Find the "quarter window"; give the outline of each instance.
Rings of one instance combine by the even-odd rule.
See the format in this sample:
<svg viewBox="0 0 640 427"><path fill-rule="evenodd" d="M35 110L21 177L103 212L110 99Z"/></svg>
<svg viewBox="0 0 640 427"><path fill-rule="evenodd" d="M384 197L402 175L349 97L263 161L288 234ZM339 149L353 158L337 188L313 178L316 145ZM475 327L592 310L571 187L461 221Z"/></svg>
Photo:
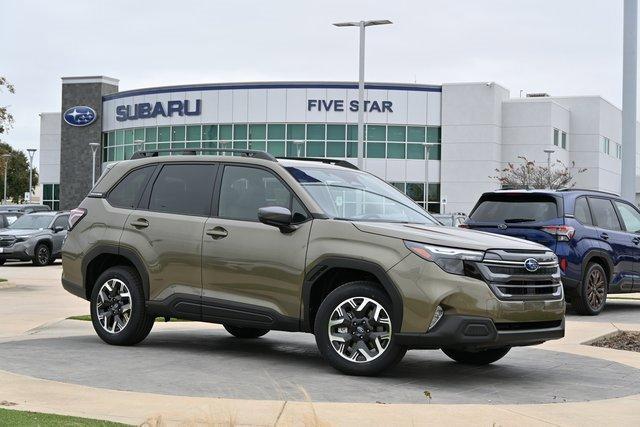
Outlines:
<svg viewBox="0 0 640 427"><path fill-rule="evenodd" d="M636 209L629 205L621 202L615 201L615 203L627 231L632 233L636 233L640 231L640 215Z"/></svg>
<svg viewBox="0 0 640 427"><path fill-rule="evenodd" d="M292 197L290 191L271 173L262 169L237 166L226 166L224 172L220 190L219 209L219 217L237 220L258 221L258 208L270 206L278 206L292 209L291 205Z"/></svg>
<svg viewBox="0 0 640 427"><path fill-rule="evenodd" d="M590 211L589 206L585 197L580 197L575 201L574 212L574 216L576 220L585 225L593 225Z"/></svg>
<svg viewBox="0 0 640 427"><path fill-rule="evenodd" d="M597 226L609 230L622 230L617 216L611 201L606 199L594 198L590 198L589 203L592 209L594 218Z"/></svg>
<svg viewBox="0 0 640 427"><path fill-rule="evenodd" d="M163 167L155 182L150 196L149 209L153 211L180 214L202 216L208 216L217 166L210 164L168 164Z"/></svg>
<svg viewBox="0 0 640 427"><path fill-rule="evenodd" d="M145 167L132 171L115 186L110 192L107 199L112 206L123 208L134 209L137 207L137 203L146 183L155 169L155 165Z"/></svg>

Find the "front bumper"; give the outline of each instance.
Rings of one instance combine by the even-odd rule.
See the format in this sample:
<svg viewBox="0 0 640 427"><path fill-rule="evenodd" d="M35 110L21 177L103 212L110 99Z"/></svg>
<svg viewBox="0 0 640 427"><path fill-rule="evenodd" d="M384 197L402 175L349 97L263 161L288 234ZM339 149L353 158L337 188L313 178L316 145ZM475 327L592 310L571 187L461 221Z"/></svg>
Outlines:
<svg viewBox="0 0 640 427"><path fill-rule="evenodd" d="M489 318L476 316L454 315L445 315L435 326L434 328L426 333L395 333L396 343L409 348L418 349L456 348L468 350L494 348L506 346L525 346L538 344L548 340L564 338L565 326L564 319L536 322L501 322L495 323Z"/></svg>
<svg viewBox="0 0 640 427"><path fill-rule="evenodd" d="M25 243L27 242L19 242L10 246L4 247L0 247L0 258L7 260L20 260L24 261L32 259L33 255L30 250L30 246Z"/></svg>

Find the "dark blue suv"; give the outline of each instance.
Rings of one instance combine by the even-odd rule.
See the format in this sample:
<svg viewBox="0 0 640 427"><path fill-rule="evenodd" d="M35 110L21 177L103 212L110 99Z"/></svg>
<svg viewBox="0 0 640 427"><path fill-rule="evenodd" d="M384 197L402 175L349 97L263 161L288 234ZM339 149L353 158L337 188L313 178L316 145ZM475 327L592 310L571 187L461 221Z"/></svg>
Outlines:
<svg viewBox="0 0 640 427"><path fill-rule="evenodd" d="M580 314L595 315L601 312L605 304L607 294L640 291L640 218L640 211L632 204L613 194L587 190L570 189L557 191L547 190L509 190L484 193L470 213L466 226L472 229L516 237L540 243L552 249L558 257L566 298Z"/></svg>

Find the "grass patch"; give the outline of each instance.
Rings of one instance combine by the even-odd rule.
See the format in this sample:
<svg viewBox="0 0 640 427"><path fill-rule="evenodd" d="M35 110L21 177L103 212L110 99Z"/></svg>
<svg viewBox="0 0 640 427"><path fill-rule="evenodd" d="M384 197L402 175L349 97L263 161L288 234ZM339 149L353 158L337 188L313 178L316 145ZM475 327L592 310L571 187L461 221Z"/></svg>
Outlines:
<svg viewBox="0 0 640 427"><path fill-rule="evenodd" d="M89 321L91 321L91 316L89 315L78 315L76 316L71 316L66 319L72 320ZM189 320L180 319L176 318L170 318L170 322L189 322ZM166 318L162 317L156 317L155 321L160 322L164 322Z"/></svg>
<svg viewBox="0 0 640 427"><path fill-rule="evenodd" d="M33 426L46 427L53 426L57 427L68 426L74 427L85 426L111 427L122 426L126 426L124 424L92 419L66 416L51 414L13 410L4 409L0 408L0 425L15 426Z"/></svg>
<svg viewBox="0 0 640 427"><path fill-rule="evenodd" d="M6 282L7 280L8 279L0 278L0 282Z"/></svg>
<svg viewBox="0 0 640 427"><path fill-rule="evenodd" d="M621 331L613 335L599 339L590 344L593 346L610 348L620 350L625 350L629 351L640 352L640 332L626 331Z"/></svg>

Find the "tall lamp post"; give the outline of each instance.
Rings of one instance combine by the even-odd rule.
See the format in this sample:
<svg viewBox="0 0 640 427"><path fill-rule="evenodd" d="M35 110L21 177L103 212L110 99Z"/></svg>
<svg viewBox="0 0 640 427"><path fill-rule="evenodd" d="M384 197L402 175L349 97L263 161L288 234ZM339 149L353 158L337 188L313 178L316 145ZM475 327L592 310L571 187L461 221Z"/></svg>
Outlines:
<svg viewBox="0 0 640 427"><path fill-rule="evenodd" d="M4 161L4 186L3 203L6 203L7 197L7 180L8 164L10 157L11 159L11 154L6 153L2 155L2 157Z"/></svg>
<svg viewBox="0 0 640 427"><path fill-rule="evenodd" d="M38 149L31 148L30 149L26 149L29 155L29 178L28 201L31 202L31 197L33 185L32 187L33 162L33 159L34 155L37 150Z"/></svg>
<svg viewBox="0 0 640 427"><path fill-rule="evenodd" d="M551 186L551 154L555 153L555 149L546 149L542 150L547 154L547 160L548 180L548 187L550 190Z"/></svg>
<svg viewBox="0 0 640 427"><path fill-rule="evenodd" d="M100 143L89 143L92 153L92 187L95 186L95 179L96 159L96 155L97 151L100 146Z"/></svg>
<svg viewBox="0 0 640 427"><path fill-rule="evenodd" d="M359 27L359 74L358 97L358 131L357 154L357 167L364 170L364 75L365 53L365 28L371 26L392 24L392 22L388 20L367 20L369 21L347 22L334 23L333 25L337 27Z"/></svg>

